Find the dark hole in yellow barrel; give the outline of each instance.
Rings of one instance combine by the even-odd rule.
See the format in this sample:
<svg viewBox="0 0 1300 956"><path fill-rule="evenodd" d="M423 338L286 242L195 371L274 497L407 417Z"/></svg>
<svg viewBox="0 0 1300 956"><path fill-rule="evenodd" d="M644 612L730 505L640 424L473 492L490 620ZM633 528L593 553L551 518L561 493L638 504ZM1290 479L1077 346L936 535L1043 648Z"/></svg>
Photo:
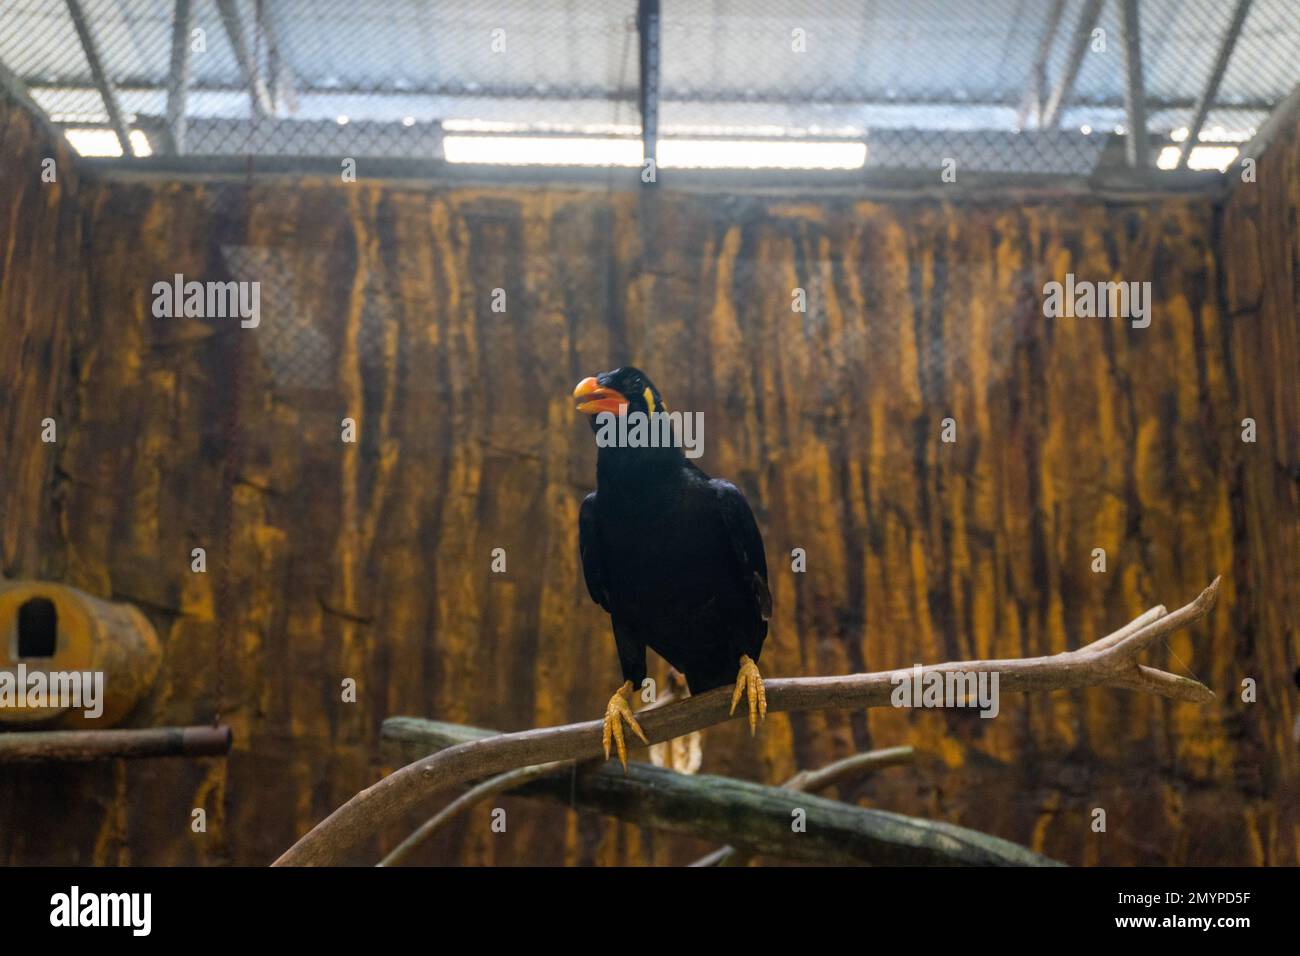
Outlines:
<svg viewBox="0 0 1300 956"><path fill-rule="evenodd" d="M41 597L36 597L26 601L20 606L17 618L17 658L46 658L55 656L57 646L58 618L56 607L51 600Z"/></svg>

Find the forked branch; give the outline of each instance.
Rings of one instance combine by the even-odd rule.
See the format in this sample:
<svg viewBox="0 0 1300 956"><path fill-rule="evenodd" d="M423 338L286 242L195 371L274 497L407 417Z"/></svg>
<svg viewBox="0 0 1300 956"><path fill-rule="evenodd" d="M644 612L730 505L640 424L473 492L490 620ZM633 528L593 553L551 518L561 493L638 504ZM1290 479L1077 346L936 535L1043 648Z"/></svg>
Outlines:
<svg viewBox="0 0 1300 956"><path fill-rule="evenodd" d="M276 861L275 865L329 865L355 861L356 854L379 830L436 795L472 781L525 766L564 760L583 760L601 756L601 720L504 734L456 746L413 762L354 796L310 831ZM1206 615L1215 603L1220 582L1218 578L1192 602L1169 614L1163 606L1153 608L1123 628L1080 649L1047 657L945 663L921 668L921 673L998 673L1000 693L1023 693L1087 687L1118 687L1183 701L1206 702L1215 695L1200 682L1138 664L1137 656L1156 641ZM768 712L888 706L898 670L841 676L766 680ZM731 689L722 688L664 707L641 712L638 718L651 744L727 721Z"/></svg>
<svg viewBox="0 0 1300 956"><path fill-rule="evenodd" d="M625 773L617 762L596 759L519 781L520 771L511 771L474 786L435 817L442 818L491 789L508 784L517 797L556 801L569 808L613 817L648 829L734 844L744 852L814 863L893 865L1044 866L1060 864L1023 846L947 822L921 819L822 798L787 787L772 787L726 777L698 774L689 775L634 761ZM491 730L406 717L386 719L381 730L384 757L408 762L436 751L499 734ZM859 754L814 772L814 785L851 779L872 766L881 767L911 756L910 746L867 755ZM799 830L791 825L797 810L806 826Z"/></svg>
<svg viewBox="0 0 1300 956"><path fill-rule="evenodd" d="M854 754L815 770L804 770L782 784L781 789L815 794L833 786L857 779L883 768L911 762L914 752L912 746L898 746L890 748ZM728 844L691 863L691 867L728 866L744 865L751 855Z"/></svg>

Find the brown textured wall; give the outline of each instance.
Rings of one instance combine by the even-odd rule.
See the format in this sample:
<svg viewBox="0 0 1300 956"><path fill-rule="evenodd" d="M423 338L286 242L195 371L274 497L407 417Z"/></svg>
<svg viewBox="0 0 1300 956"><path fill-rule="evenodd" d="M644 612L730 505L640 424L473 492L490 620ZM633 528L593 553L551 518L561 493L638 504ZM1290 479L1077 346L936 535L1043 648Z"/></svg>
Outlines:
<svg viewBox="0 0 1300 956"><path fill-rule="evenodd" d="M769 675L826 674L957 658L1051 653L1091 640L1155 603L1181 604L1223 572L1221 609L1153 655L1158 666L1199 676L1221 696L1205 707L1099 690L1006 700L996 721L954 712L772 714L755 742L738 723L705 732L705 770L776 781L859 748L912 742L924 754L915 768L887 771L855 794L875 806L951 820L1020 841L1072 863L1297 863L1294 742L1295 595L1284 562L1296 554L1296 391L1276 342L1295 348L1295 329L1252 336L1228 324L1220 302L1267 317L1279 301L1278 253L1258 228L1254 296L1243 264L1220 275L1214 237L1244 215L1272 222L1267 193L1293 164L1220 224L1209 200L957 205L663 194L656 200L568 188L421 190L371 184L93 184L84 192L89 308L75 314L56 478L39 505L57 509L59 540L20 566L58 569L73 586L138 603L155 621L167 652L159 687L135 723L208 720L215 702L224 436L238 404L240 474L235 487L225 713L237 736L230 759L23 770L0 777L0 861L264 864L379 772L377 728L386 715L416 714L510 729L595 717L620 678L606 618L585 596L575 550L577 505L594 480L594 447L567 394L579 377L630 360L648 370L672 406L706 413L706 470L736 480L751 498L766 536L776 610L763 661ZM495 863L683 862L703 846L509 798L510 832L492 836L482 813L438 840L425 860ZM1153 281L1154 322L1142 331L1115 320L1041 318L1041 284L1071 271L1080 277ZM151 284L179 271L188 278L262 281L262 326L151 317ZM1246 404L1289 424L1244 447L1238 436ZM1234 690L1245 675L1260 680L1261 704L1243 704ZM189 550L208 547L211 573L190 573ZM210 834L191 834L189 811L208 806ZM345 415L360 422L359 444L339 441ZM508 574L489 573L492 548L507 549ZM938 442L943 417L957 419L958 443ZM808 315L790 311L792 288L809 291ZM358 680L358 703L340 702L342 678ZM790 572L793 547L807 549L808 573ZM1108 809L1108 834L1089 829L1096 806ZM1094 547L1107 549L1109 572L1090 572ZM507 313L491 311L492 289L506 290Z"/></svg>
<svg viewBox="0 0 1300 956"><path fill-rule="evenodd" d="M83 312L84 272L78 178L65 145L55 143L28 113L0 95L0 575L48 573L55 506L48 493L56 458L52 446L42 443L42 420L53 417L62 429L69 409L60 404L69 371L69 340L77 318ZM43 180L45 159L53 159L53 182Z"/></svg>
<svg viewBox="0 0 1300 956"><path fill-rule="evenodd" d="M1244 743L1238 758L1244 786L1257 796L1259 814L1264 816L1264 793L1285 793L1290 815L1281 814L1273 825L1285 844L1289 825L1293 847L1300 846L1300 824L1295 810L1300 772L1300 467L1300 121L1298 117L1278 137L1259 160L1254 182L1239 182L1224 208L1219 233L1226 307L1230 319L1238 420L1253 416L1259 428L1258 444L1242 446L1236 573L1243 596L1233 621L1240 634L1242 669L1259 680L1261 705L1246 709L1238 730ZM1285 862L1296 864L1300 850L1295 848Z"/></svg>

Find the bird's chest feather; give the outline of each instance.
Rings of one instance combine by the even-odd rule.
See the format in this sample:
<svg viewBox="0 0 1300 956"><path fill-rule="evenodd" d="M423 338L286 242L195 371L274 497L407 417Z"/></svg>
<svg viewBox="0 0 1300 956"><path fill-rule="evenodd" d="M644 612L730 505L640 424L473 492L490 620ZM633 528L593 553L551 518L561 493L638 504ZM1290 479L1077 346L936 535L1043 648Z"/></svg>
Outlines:
<svg viewBox="0 0 1300 956"><path fill-rule="evenodd" d="M676 615L701 608L718 597L724 563L728 557L719 519L706 500L684 488L649 492L639 497L608 496L612 499L601 509L602 546L605 554L610 593L616 609L638 608L655 616Z"/></svg>

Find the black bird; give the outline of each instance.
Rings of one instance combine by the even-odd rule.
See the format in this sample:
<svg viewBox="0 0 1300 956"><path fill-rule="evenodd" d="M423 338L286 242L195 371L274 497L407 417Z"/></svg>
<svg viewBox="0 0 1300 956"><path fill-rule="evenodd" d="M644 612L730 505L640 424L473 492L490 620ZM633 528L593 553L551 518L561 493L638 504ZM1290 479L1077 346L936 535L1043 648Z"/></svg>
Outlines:
<svg viewBox="0 0 1300 956"><path fill-rule="evenodd" d="M611 737L626 770L626 750L621 719L642 739L646 739L630 708L631 694L646 678L646 648L650 647L684 675L692 694L734 684L732 714L742 695L748 695L751 734L766 711L765 693L757 664L767 632L772 605L762 538L747 500L731 482L711 478L687 459L680 444L663 447L635 447L601 442L601 429L611 424L608 416L669 413L661 395L644 373L628 366L583 379L573 391L578 411L587 414L598 437L597 490L586 497L580 509L579 544L585 580L592 599L610 614L625 684L611 697L604 714L604 752L609 758Z"/></svg>

